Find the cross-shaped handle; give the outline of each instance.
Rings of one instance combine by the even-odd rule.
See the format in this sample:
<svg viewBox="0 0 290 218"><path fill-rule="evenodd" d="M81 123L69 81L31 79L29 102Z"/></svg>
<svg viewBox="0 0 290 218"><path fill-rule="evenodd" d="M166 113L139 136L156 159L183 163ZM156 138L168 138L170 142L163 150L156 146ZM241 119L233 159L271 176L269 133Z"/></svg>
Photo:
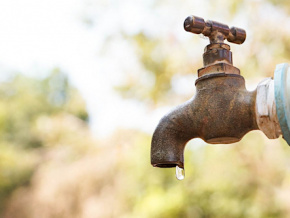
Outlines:
<svg viewBox="0 0 290 218"><path fill-rule="evenodd" d="M246 37L246 32L245 30L240 28L234 27L229 28L229 26L218 22L209 20L205 22L204 19L196 16L189 16L185 19L184 24L184 28L186 31L191 32L197 34L201 34L201 33L205 36L209 37L210 41L210 43L223 43L223 41L227 39L230 42L238 44L242 44L245 41Z"/></svg>

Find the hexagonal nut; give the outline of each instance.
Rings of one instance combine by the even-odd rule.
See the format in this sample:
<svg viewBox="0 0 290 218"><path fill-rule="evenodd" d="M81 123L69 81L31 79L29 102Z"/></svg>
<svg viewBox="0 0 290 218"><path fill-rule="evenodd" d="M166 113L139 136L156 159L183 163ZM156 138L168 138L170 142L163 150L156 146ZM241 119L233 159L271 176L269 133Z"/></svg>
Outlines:
<svg viewBox="0 0 290 218"><path fill-rule="evenodd" d="M260 82L257 87L256 104L256 120L259 128L269 139L273 139L278 138L281 134L281 129L279 124L277 115L276 110L275 98L274 89L274 80L271 79L273 78L266 78L266 79Z"/></svg>

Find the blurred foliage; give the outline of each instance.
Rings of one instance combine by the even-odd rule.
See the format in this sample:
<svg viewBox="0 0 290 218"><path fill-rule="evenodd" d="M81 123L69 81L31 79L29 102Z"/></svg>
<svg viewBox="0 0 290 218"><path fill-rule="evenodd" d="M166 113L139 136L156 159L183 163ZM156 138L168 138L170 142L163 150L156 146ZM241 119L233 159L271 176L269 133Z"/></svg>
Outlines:
<svg viewBox="0 0 290 218"><path fill-rule="evenodd" d="M177 72L182 75L189 74L191 65L185 64L186 60L182 60L184 49L180 47L176 38L173 36L166 39L153 37L146 35L143 31L133 36L126 36L126 39L130 41L134 48L136 53L135 54L139 61L143 66L146 75L140 78L136 72L128 74L123 84L115 87L116 89L123 97L140 100L148 103L155 104L166 97L171 99L174 94L172 90L172 84L171 82L172 78Z"/></svg>
<svg viewBox="0 0 290 218"><path fill-rule="evenodd" d="M144 33L140 33L134 36L133 41L134 39L137 49L138 47L137 55L140 61L144 66L148 73L152 74L153 78L154 78L155 84L150 91L144 92L145 96L136 96L136 92L138 81L130 82L128 81L126 85L121 86L118 90L122 93L127 93L125 94L133 93L128 97L138 97L149 98L153 100L153 101L157 101L160 97L160 93L165 93L169 91L170 87L170 78L173 76L174 72L172 72L173 69L169 67L169 59L170 55L161 54L157 52L161 49L157 48L162 44L155 39L151 39L147 37Z"/></svg>
<svg viewBox="0 0 290 218"><path fill-rule="evenodd" d="M72 114L80 119L85 121L89 118L84 106L84 102L76 90L69 85L66 75L61 72L56 68L46 79L38 79L28 78L22 75L16 74L0 84L0 146L1 150L0 155L0 209L4 206L6 197L18 186L28 184L31 176L37 163L40 159L35 152L39 152L45 145L44 140L36 130L35 126L40 118L44 116L53 116L57 114L64 113ZM39 126L39 128L45 128L45 126Z"/></svg>
<svg viewBox="0 0 290 218"><path fill-rule="evenodd" d="M88 119L88 115L85 109L82 105L84 102L77 93L77 91L69 86L66 76L58 70L55 70L49 77L43 80L29 79L21 75L16 75L9 81L0 84L0 93L1 99L0 106L0 134L2 139L10 143L12 143L22 147L37 147L41 146L41 142L31 128L31 123L35 121L40 114L45 115L52 115L56 113L63 112L73 113L74 114L81 119L86 120Z"/></svg>
<svg viewBox="0 0 290 218"><path fill-rule="evenodd" d="M205 145L197 139L188 144L185 153L185 162L186 178L182 181L175 180L175 169L158 169L151 166L149 157L151 136L134 129L119 129L106 139L95 139L89 130L88 117L83 100L76 89L71 86L65 74L56 68L47 78L41 79L29 78L19 74L13 76L0 84L0 217L9 218L60 218L151 217L212 217L216 218L233 217L239 218L246 217L290 217L290 150L283 139L269 140L259 131L248 133L241 142L230 145ZM156 105L161 102L166 105L172 105L174 97L180 101L189 95L176 93L173 86L177 75L185 78L201 67L202 61L201 56L205 43L195 36L184 38L174 32L182 31L164 20L170 19L169 12L177 11L179 7L187 13L187 7L200 11L193 6L198 1L185 1L183 7L178 1L153 1L151 13L160 16L160 34L149 33L146 28L130 34L122 30L118 32L133 49L140 71L121 71L124 75L124 79L116 88L123 97L137 99L149 105ZM244 25L249 34L246 44L232 47L234 58L246 78L272 76L275 65L290 59L289 30L278 22L288 16L285 11L289 10L289 1L238 1L207 1L212 6L207 9L213 16L225 20L238 20L239 16L245 20ZM97 8L97 19L101 19L101 14L110 6L109 1L102 0ZM83 20L89 26L99 25L92 15ZM280 15L273 21L271 16L264 16L269 10ZM171 7L163 17L160 10L167 7ZM97 4L89 4L91 15ZM112 42L114 37L108 35L106 45ZM194 77L190 82L194 87ZM190 14L181 14L183 18ZM170 27L167 32L166 25Z"/></svg>
<svg viewBox="0 0 290 218"><path fill-rule="evenodd" d="M276 6L277 7L279 7L284 10L289 14L290 14L290 2L287 0L267 0Z"/></svg>
<svg viewBox="0 0 290 218"><path fill-rule="evenodd" d="M55 140L55 145L46 151L42 162L36 169L29 185L17 189L13 194L4 216L16 218L56 217L60 218L67 217L73 218L80 217L238 217L287 217L290 209L289 205L290 183L290 155L288 146L282 140L270 141L257 132L249 133L241 143L229 146L221 145L205 146L193 149L196 140L189 144L186 153L186 179L182 181L175 180L175 169L157 169L150 166L149 153L150 136L133 130L119 130L107 140L101 142L103 146L92 146L101 143L92 141L89 136L89 132L74 118L55 117L47 118L47 122L57 123L62 122L63 126L51 132L44 130L39 130L42 134L57 135L61 133L66 134L61 141ZM71 137L82 139L83 144L91 145L84 148L76 145L62 145L66 140L72 142ZM71 126L81 132L81 137L70 130ZM77 148L79 155L76 159L74 152ZM51 130L56 126L51 125Z"/></svg>
<svg viewBox="0 0 290 218"><path fill-rule="evenodd" d="M202 57L203 49L206 45L208 40L203 40L196 35L186 32L182 28L184 18L191 13L204 17L199 10L194 7L194 3L187 1L183 2L184 6L168 0L156 2L152 16L161 14L156 21L161 34L150 33L155 27L147 27L141 28L140 32L132 34L125 34L124 40L131 40L131 44L135 49L135 54L139 59L144 71L125 74L125 79L120 85L116 87L123 97L132 98L160 106L160 103L170 104L172 96L177 97L172 85L175 79L174 75L197 75L197 69L202 68ZM224 0L214 1L207 0L204 4L209 6L207 10L210 15L209 19L217 20L225 23L229 25L236 25L247 30L247 39L245 43L241 45L236 45L231 43L225 42L231 45L233 53L234 65L240 68L242 75L246 78L264 77L265 76L272 77L276 64L287 62L290 58L290 44L289 42L290 32L287 26L289 26L290 20L287 11L289 8L289 1L269 0L258 1L252 0L240 1L242 0L228 1ZM182 8L187 6L193 9L192 13L184 10L183 18L178 24L181 28L177 29L175 22L170 19L169 15L176 15L175 11L179 6ZM145 80L143 74L145 73L151 82L144 85L141 81ZM166 10L167 16L163 16L162 9ZM170 28L171 21L174 25ZM271 16L267 16L270 12Z"/></svg>

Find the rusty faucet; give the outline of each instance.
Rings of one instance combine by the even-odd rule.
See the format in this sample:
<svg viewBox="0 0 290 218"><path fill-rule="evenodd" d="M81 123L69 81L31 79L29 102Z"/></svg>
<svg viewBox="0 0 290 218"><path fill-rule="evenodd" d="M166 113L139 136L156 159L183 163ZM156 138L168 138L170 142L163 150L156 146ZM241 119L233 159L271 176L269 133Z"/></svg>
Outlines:
<svg viewBox="0 0 290 218"><path fill-rule="evenodd" d="M265 133L268 138L276 138L283 133L283 128L281 131L279 116L277 116L274 89L274 81L270 78L262 81L258 86L256 90L251 92L246 90L244 77L240 75L240 70L233 66L232 57L232 53L229 45L225 44L224 40L241 45L246 40L246 34L245 30L235 27L230 28L226 25L215 21L206 21L202 18L194 16L188 16L184 23L184 29L189 32L197 34L202 34L210 39L210 44L206 46L203 56L203 61L204 67L198 70L198 77L195 82L196 88L196 95L192 98L174 109L162 118L157 127L153 135L151 146L151 164L155 167L167 168L176 167L177 179L183 179L184 159L184 149L187 142L194 138L201 138L206 142L212 144L227 144L237 142L249 131L259 129ZM281 69L276 71L281 74ZM289 144L290 140L285 139Z"/></svg>

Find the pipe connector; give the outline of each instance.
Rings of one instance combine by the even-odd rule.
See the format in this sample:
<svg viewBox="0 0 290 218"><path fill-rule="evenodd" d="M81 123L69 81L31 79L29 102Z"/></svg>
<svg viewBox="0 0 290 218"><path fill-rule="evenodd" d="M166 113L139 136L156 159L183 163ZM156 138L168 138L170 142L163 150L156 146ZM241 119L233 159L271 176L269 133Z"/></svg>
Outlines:
<svg viewBox="0 0 290 218"><path fill-rule="evenodd" d="M259 129L270 139L274 139L279 137L282 133L279 123L276 111L276 106L274 88L274 80L271 78L266 78L266 79L260 82L257 87L256 106L256 119Z"/></svg>

